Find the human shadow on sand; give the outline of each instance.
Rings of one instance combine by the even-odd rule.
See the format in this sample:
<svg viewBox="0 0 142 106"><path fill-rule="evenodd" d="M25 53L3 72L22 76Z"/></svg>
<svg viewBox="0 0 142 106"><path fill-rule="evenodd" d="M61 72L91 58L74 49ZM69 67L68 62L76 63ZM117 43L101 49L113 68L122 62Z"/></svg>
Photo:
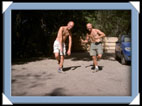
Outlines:
<svg viewBox="0 0 142 106"><path fill-rule="evenodd" d="M98 66L99 70L103 70L104 66ZM85 66L85 68L92 67L94 66L92 65L87 65L89 66Z"/></svg>
<svg viewBox="0 0 142 106"><path fill-rule="evenodd" d="M78 68L78 67L82 67L80 66L71 66L69 67L64 67L63 70L64 71L74 70Z"/></svg>

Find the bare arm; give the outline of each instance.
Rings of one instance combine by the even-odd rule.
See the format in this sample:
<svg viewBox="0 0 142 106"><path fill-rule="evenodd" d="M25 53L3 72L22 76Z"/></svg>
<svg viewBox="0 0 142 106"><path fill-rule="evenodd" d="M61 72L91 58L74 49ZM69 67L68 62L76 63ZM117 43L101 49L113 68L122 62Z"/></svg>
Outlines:
<svg viewBox="0 0 142 106"><path fill-rule="evenodd" d="M105 34L99 30L98 29L96 30L99 35L99 38L101 38L105 37Z"/></svg>
<svg viewBox="0 0 142 106"><path fill-rule="evenodd" d="M71 51L72 41L72 35L70 33L69 38L69 44L68 48L69 46L68 51Z"/></svg>
<svg viewBox="0 0 142 106"><path fill-rule="evenodd" d="M70 55L71 53L72 40L72 36L70 32L69 37L69 42L67 54Z"/></svg>
<svg viewBox="0 0 142 106"><path fill-rule="evenodd" d="M89 35L87 33L86 38L87 39L83 40L81 38L81 42L86 43L88 43L89 39Z"/></svg>

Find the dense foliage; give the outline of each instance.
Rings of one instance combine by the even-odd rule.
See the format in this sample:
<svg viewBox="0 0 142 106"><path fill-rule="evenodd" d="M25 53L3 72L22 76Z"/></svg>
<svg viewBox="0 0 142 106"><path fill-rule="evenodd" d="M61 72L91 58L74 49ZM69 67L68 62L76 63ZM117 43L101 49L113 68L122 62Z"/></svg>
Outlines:
<svg viewBox="0 0 142 106"><path fill-rule="evenodd" d="M86 23L90 22L91 23L92 23L94 27L99 29L104 32L107 36L118 36L121 34L126 34L131 33L131 11L127 10L123 11L124 10L45 10L17 10L13 10L12 13L12 57L13 59L18 58L25 58L41 56L49 56L54 53L53 52L53 43L56 37L58 30L60 26L64 26L71 20L75 22L75 26L72 30L73 40L72 51L79 51L81 47L79 38L82 36L84 37L86 33Z"/></svg>

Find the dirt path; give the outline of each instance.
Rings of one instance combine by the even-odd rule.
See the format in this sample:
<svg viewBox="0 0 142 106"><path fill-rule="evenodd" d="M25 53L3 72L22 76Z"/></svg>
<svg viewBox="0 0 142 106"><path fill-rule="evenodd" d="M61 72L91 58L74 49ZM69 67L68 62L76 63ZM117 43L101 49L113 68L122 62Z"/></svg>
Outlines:
<svg viewBox="0 0 142 106"><path fill-rule="evenodd" d="M58 66L56 60L51 58L44 58L46 59L30 62L23 64L18 64L12 65L12 96L130 96L131 94L131 69L130 65L122 65L117 61L115 61L113 57L109 59L103 59L99 61L99 64L102 68L102 70L93 74L91 71L92 60L87 53L75 53L71 56L73 57L68 57L65 59L64 66L64 73L58 73L57 70Z"/></svg>

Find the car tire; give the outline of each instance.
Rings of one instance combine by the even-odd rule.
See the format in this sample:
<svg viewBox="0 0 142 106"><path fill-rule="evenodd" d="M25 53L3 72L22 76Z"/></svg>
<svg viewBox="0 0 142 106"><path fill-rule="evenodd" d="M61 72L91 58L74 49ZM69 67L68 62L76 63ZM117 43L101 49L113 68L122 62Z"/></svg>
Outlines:
<svg viewBox="0 0 142 106"><path fill-rule="evenodd" d="M120 58L118 56L116 50L115 52L115 60L120 60Z"/></svg>
<svg viewBox="0 0 142 106"><path fill-rule="evenodd" d="M127 60L126 62L124 55L122 53L121 59L121 63L122 65L126 65L127 64Z"/></svg>
<svg viewBox="0 0 142 106"><path fill-rule="evenodd" d="M119 60L119 58L115 52L115 60Z"/></svg>

